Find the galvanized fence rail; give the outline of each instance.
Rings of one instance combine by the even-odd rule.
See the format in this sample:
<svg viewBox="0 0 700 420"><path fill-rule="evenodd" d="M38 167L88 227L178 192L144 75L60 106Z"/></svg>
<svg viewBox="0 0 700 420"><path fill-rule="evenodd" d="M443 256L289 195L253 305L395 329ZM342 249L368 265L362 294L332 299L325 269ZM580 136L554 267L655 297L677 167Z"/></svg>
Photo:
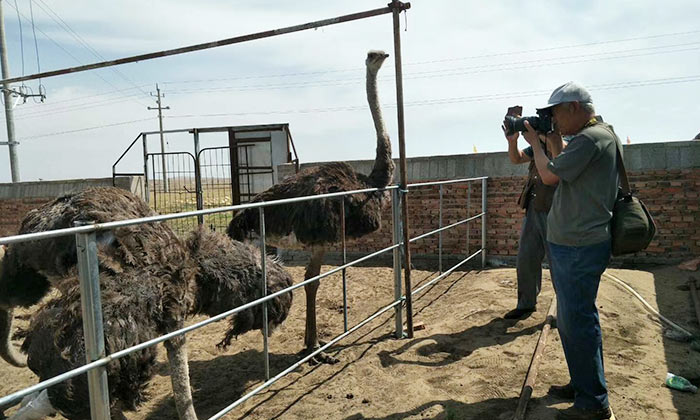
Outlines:
<svg viewBox="0 0 700 420"><path fill-rule="evenodd" d="M415 295L459 268L478 255L482 254L482 265L485 261L486 185L487 177L481 177L431 183L409 184L409 191L400 191L397 185L382 189L368 189L294 198L269 202L253 203L167 215L80 226L52 231L34 233L0 238L0 245L53 238L61 236L76 235L79 275L83 304L83 315L87 355L87 364L1 398L0 406L9 405L27 396L84 373L88 373L92 419L109 419L108 383L104 367L110 362L130 354L221 320L257 305L263 305L263 316L266 317L266 304L269 300L324 278L387 252L393 251L394 261L394 300L351 328L347 328L347 297L343 298L344 310L344 332L270 379L267 322L263 322L265 376L266 381L209 419L218 419L318 354L322 352L379 316L394 308L396 321L396 338L403 338L402 304L408 301L401 289L401 254L405 247L402 237L401 199L412 190L420 187L482 181L482 212L473 216L468 213L465 219L423 234L409 240L414 242L470 222L482 218L482 241L480 249L420 287L412 291L410 295ZM260 224L263 294L261 298L191 325L129 348L105 356L103 331L99 289L99 276L95 233L120 227L246 209L257 208L260 213ZM265 244L264 209L271 206L323 199L344 197L350 195L391 190L393 230L393 244L282 290L268 295L266 290L267 274L265 263ZM345 240L343 231L343 245Z"/></svg>

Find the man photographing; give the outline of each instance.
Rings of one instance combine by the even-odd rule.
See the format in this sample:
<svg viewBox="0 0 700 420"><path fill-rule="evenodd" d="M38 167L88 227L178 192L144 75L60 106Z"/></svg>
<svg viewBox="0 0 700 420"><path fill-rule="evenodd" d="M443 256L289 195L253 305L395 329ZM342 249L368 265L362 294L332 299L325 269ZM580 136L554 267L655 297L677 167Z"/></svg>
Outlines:
<svg viewBox="0 0 700 420"><path fill-rule="evenodd" d="M571 379L569 384L550 388L550 394L575 400L573 406L558 413L557 419L599 420L611 417L603 365L602 336L596 302L600 279L610 259L611 251L610 222L618 188L616 157L619 140L612 127L595 114L591 96L582 86L569 82L555 89L546 105L537 111L550 111L553 123L562 135L573 135L564 151L550 160L540 142L540 135L526 120L524 137L532 147L535 164L543 182L548 185L558 185L547 220L547 238L552 275L557 299L557 326L561 339Z"/></svg>
<svg viewBox="0 0 700 420"><path fill-rule="evenodd" d="M518 246L518 253L516 262L517 284L518 290L516 308L503 315L505 319L521 319L530 315L536 308L537 297L541 291L542 263L547 252L546 235L546 221L556 187L544 184L539 174L533 158L533 148L529 147L523 150L518 149L517 142L519 135L519 130L509 130L508 117L520 118L522 111L522 107L516 106L508 109L502 128L508 143L508 153L510 161L515 164L530 163L528 170L528 177L517 204L526 211L523 221ZM550 141L540 142L542 148L547 156L551 158L559 154L562 143L557 133L553 133L550 137Z"/></svg>

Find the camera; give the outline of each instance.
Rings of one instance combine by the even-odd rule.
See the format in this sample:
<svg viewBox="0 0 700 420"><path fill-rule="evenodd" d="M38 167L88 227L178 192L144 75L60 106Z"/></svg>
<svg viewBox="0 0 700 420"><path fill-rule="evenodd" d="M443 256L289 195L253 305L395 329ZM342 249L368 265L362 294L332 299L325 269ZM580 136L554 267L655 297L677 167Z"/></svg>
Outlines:
<svg viewBox="0 0 700 420"><path fill-rule="evenodd" d="M511 135L518 131L523 132L527 130L523 122L527 121L538 133L547 134L553 131L553 122L551 109L550 108L537 110L537 116L518 117L510 116L506 116L505 119L504 124L506 128L506 135Z"/></svg>

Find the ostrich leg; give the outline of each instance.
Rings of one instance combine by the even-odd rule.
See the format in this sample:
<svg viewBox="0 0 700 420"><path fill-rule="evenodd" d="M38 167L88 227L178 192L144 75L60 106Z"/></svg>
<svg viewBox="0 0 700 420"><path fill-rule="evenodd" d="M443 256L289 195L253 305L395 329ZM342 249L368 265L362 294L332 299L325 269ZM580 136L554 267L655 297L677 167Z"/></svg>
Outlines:
<svg viewBox="0 0 700 420"><path fill-rule="evenodd" d="M12 331L13 311L12 309L0 309L0 357L12 365L18 367L25 367L27 364L27 357L19 353L12 345L10 340Z"/></svg>
<svg viewBox="0 0 700 420"><path fill-rule="evenodd" d="M305 285L306 303L306 317L305 340L306 351L310 353L319 348L320 344L318 338L316 319L316 297L320 282L321 281L317 280L313 282ZM316 276L320 274L321 266L325 252L324 248L313 248L311 258L306 268L305 276L305 280ZM313 357L310 361L311 364L318 364L322 363L335 364L340 360L322 352Z"/></svg>
<svg viewBox="0 0 700 420"><path fill-rule="evenodd" d="M187 356L186 339L184 335L164 342L167 352L170 367L172 387L176 406L180 420L197 420L196 414L194 409L190 385L188 361Z"/></svg>

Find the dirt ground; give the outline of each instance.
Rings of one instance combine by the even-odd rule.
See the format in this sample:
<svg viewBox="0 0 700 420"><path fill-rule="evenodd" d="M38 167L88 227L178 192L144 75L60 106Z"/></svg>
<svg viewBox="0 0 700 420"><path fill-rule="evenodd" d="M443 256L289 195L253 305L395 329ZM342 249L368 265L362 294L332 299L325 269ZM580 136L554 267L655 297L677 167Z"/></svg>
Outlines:
<svg viewBox="0 0 700 420"><path fill-rule="evenodd" d="M536 314L518 322L502 320L501 316L516 304L515 270L510 267L452 274L414 298L414 322L425 324L425 329L416 331L413 339L393 339L393 310L383 315L340 342L331 353L341 360L337 365L303 366L228 414L225 419L511 419L553 292L547 271ZM662 386L667 372L675 373L697 382L700 377L700 353L690 350L689 345L664 338L662 326L645 311L638 300L610 280L602 280L598 302L603 330L605 363L612 407L619 420L662 419L700 419L700 395L681 393ZM206 419L264 381L264 373L261 335L255 331L242 336L225 352L215 349L226 327L221 321L189 335L190 365L195 406L200 419ZM631 285L664 315L696 333L700 333L688 291L678 287L686 282L689 274L668 266L645 271L609 270ZM348 270L349 309L351 326L392 301L393 295L393 276L390 268L352 268ZM568 375L558 334L552 330L528 410L527 419L553 419L557 408L566 408L568 404L546 396L548 385L566 383ZM300 358L304 333L304 291L296 291L291 315L270 339L270 367L273 376ZM176 419L164 349L160 349L158 374L149 386L151 400L134 413L126 413L130 419ZM325 340L334 337L343 329L341 276L335 275L323 281L319 293L319 328ZM12 368L3 362L0 371L0 396L35 383L36 378L25 369ZM414 285L423 284L436 273L413 270ZM303 279L302 267L289 267L296 281ZM27 312L18 314L18 324L26 326Z"/></svg>

